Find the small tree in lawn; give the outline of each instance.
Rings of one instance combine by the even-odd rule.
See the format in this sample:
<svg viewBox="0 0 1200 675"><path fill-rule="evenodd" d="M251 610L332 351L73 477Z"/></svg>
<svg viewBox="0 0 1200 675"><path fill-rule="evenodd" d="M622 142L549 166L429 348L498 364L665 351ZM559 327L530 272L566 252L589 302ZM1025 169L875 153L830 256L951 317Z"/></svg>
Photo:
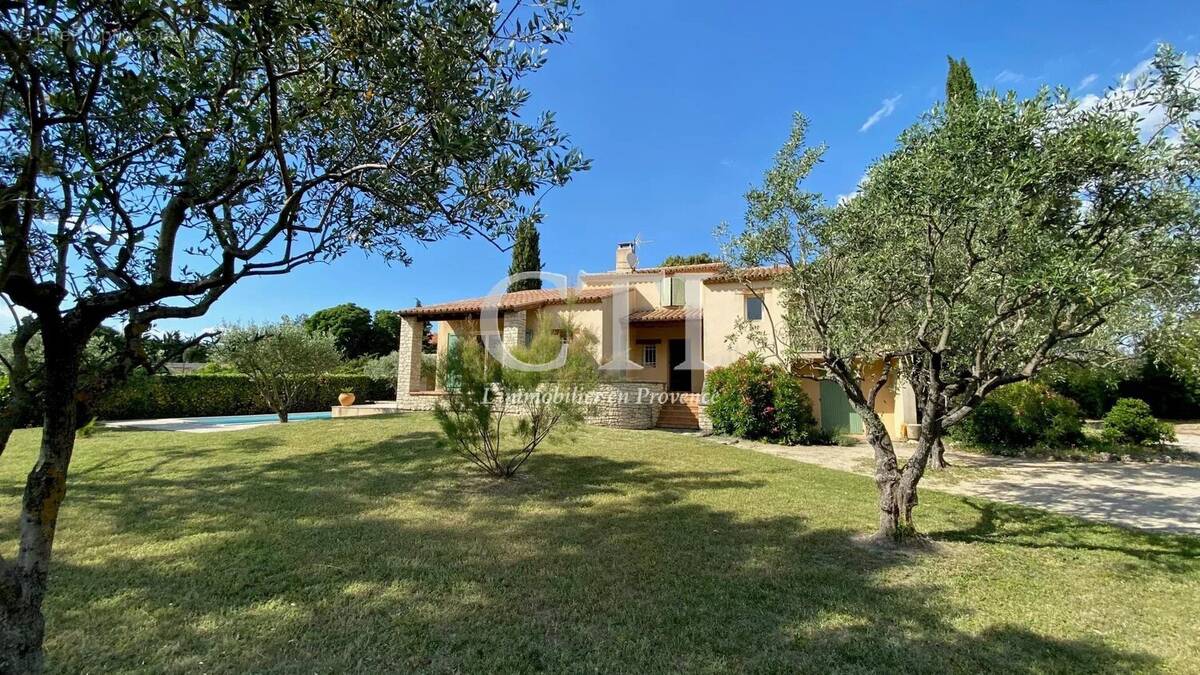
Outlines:
<svg viewBox="0 0 1200 675"><path fill-rule="evenodd" d="M527 364L549 364L566 348L566 358L562 366L551 370L529 370L516 366L502 366L491 358L483 346L471 341L452 348L439 366L441 380L455 383L436 407L435 416L452 448L487 474L499 478L511 478L551 432L567 428L581 421L587 408L586 396L593 390L598 379L598 365L593 355L594 336L567 323L555 331L543 323L528 346L511 349L516 358Z"/></svg>
<svg viewBox="0 0 1200 675"><path fill-rule="evenodd" d="M898 148L871 167L860 194L832 211L798 185L820 157L821 149L804 148L804 120L800 120L760 188L749 193L746 230L728 241L727 252L735 262L780 264L785 310L782 355L794 357L807 348L822 352L824 376L838 382L863 420L866 437L874 449L880 538L893 540L916 532L917 488L932 452L944 435L1000 386L1029 379L1054 362L1091 362L1195 303L1200 260L1198 203L1194 178L1200 170L1197 123L1200 101L1194 90L1200 73L1166 48L1157 55L1151 76L1087 109L1066 94L1043 91L1029 100L992 94L980 97L974 107L936 108L900 137ZM867 376L865 365L882 361L885 376L901 371L920 396L921 438L903 466L873 403L887 379ZM1140 129L1136 110L1154 109L1162 123L1150 129Z"/></svg>
<svg viewBox="0 0 1200 675"><path fill-rule="evenodd" d="M248 376L254 388L267 407L278 415L280 422L286 423L296 401L304 398L317 388L320 376L333 370L342 362L334 337L328 333L310 330L303 325L285 318L281 323L261 326L254 325L226 327L223 331L214 356L221 362L230 365Z"/></svg>
<svg viewBox="0 0 1200 675"><path fill-rule="evenodd" d="M536 196L588 166L548 114L530 115L523 83L546 62L547 46L564 42L577 11L576 3L376 1L236 3L113 0L99 4L16 2L0 16L0 140L4 148L0 169L0 293L35 319L45 355L38 395L44 409L40 450L26 482L18 520L20 533L12 555L0 557L0 671L36 670L42 664L43 606L59 509L65 497L77 423L76 398L85 344L104 322L124 323L124 348L133 354L155 320L200 317L235 284L249 277L286 274L301 265L335 258L355 247L406 263L410 244L475 233L494 240L510 236L520 220L537 218Z"/></svg>

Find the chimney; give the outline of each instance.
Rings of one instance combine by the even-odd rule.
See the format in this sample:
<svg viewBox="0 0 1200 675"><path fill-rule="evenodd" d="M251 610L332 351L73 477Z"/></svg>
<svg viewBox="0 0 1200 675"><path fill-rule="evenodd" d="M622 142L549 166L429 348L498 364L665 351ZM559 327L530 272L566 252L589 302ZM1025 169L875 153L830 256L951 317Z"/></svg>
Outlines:
<svg viewBox="0 0 1200 675"><path fill-rule="evenodd" d="M636 246L634 242L623 242L617 244L616 253L615 270L618 272L629 272L637 268Z"/></svg>

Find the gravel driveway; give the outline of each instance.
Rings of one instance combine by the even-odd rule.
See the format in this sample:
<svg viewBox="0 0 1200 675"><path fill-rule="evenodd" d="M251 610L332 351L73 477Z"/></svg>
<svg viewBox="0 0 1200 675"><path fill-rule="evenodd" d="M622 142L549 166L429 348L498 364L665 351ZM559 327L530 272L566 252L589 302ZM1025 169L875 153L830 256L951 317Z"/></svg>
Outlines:
<svg viewBox="0 0 1200 675"><path fill-rule="evenodd" d="M1167 464L1125 463L1093 463L1033 460L986 456L948 451L947 456L954 468L945 479L939 478L936 471L928 471L922 484L936 490L1035 507L1091 520L1102 521L1149 530L1176 532L1200 535L1200 463L1182 462ZM872 472L872 451L865 443L850 447L781 446L713 437L714 441L727 443L802 462L868 475ZM1200 448L1200 429L1177 429L1181 446ZM902 458L911 448L902 446L896 449Z"/></svg>

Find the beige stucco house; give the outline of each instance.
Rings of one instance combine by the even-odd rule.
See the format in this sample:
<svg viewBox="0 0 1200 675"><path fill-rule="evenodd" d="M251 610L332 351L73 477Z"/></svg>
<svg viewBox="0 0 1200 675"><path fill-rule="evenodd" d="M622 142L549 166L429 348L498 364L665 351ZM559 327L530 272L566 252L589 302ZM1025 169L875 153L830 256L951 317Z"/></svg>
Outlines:
<svg viewBox="0 0 1200 675"><path fill-rule="evenodd" d="M556 322L565 317L597 336L596 358L609 369L594 422L630 428L706 426L701 394L706 371L732 363L753 349L747 339L730 340L740 320L758 322L769 335L772 317L783 316L773 281L776 271L767 267L741 271L736 278L717 263L671 267L638 268L633 243L617 246L615 269L601 273L580 275L578 287L504 293L402 310L397 396L393 409L430 410L441 394L440 384L421 375L423 323L437 322L436 342L439 358L461 340L497 340L510 347L528 339L541 322ZM805 383L816 417L828 429L861 430L861 422L851 411L844 395L834 383L812 380ZM915 422L915 407L909 387L892 381L879 396L877 407L894 438L904 438L905 424ZM492 329L487 329L489 306L495 319Z"/></svg>

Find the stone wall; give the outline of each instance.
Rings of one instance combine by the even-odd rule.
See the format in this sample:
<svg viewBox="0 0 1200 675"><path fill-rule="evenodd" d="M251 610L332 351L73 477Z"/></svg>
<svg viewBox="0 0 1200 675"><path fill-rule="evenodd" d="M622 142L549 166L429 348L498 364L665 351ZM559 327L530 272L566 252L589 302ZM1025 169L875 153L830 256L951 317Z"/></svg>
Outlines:
<svg viewBox="0 0 1200 675"><path fill-rule="evenodd" d="M699 408L698 418L699 424L699 430L702 432L712 432L713 428L712 421L707 411L708 406L703 398Z"/></svg>
<svg viewBox="0 0 1200 675"><path fill-rule="evenodd" d="M610 427L628 429L649 429L655 427L661 405L660 396L664 391L664 384L656 382L615 382L599 384L594 392L596 402L584 417L588 423Z"/></svg>

